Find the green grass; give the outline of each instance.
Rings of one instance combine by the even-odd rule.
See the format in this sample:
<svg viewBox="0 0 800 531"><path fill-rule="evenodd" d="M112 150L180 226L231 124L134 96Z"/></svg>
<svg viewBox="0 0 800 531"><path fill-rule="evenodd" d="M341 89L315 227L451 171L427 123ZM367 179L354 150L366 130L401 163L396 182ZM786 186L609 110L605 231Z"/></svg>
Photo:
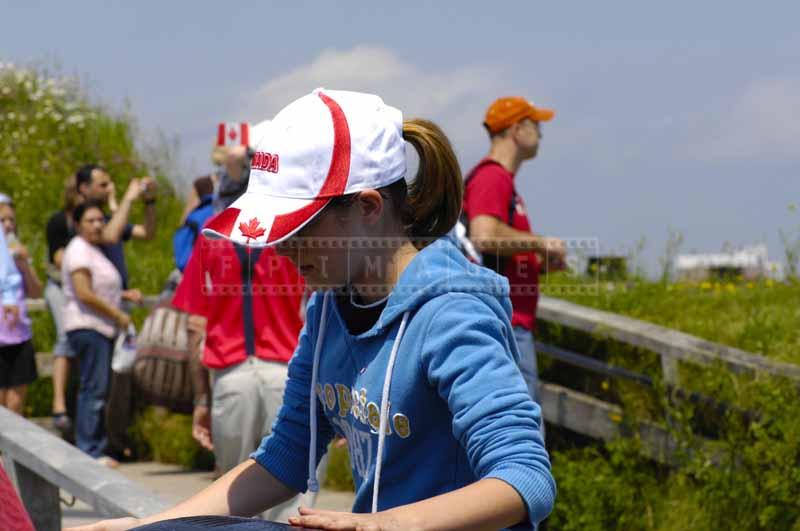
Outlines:
<svg viewBox="0 0 800 531"><path fill-rule="evenodd" d="M765 280L754 282L743 281L663 284L659 282L636 281L611 283L599 282L597 294L569 294L557 289L562 285L576 281L562 275L553 275L548 280L547 288L556 296L583 305L632 317L679 330L693 335L786 362L800 363L800 284L797 280L784 282ZM589 280L578 280L589 285Z"/></svg>

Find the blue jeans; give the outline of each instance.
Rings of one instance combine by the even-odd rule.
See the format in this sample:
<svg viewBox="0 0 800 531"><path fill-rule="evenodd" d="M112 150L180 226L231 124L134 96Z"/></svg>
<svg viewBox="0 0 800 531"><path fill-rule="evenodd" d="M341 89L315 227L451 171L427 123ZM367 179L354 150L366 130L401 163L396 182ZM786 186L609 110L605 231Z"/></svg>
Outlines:
<svg viewBox="0 0 800 531"><path fill-rule="evenodd" d="M537 385L538 387L538 374L536 354L533 335L531 331L519 326L514 326L514 333L520 354L519 367L526 383L528 387L529 393L534 401L539 405Z"/></svg>
<svg viewBox="0 0 800 531"><path fill-rule="evenodd" d="M532 331L519 326L514 326L514 333L520 355L519 367L529 391L530 396L536 404L541 406L538 394L538 385L539 381L536 354L534 339ZM543 438L545 432L543 412L540 425Z"/></svg>
<svg viewBox="0 0 800 531"><path fill-rule="evenodd" d="M68 332L67 335L70 347L79 359L80 383L77 402L76 423L76 444L79 449L93 457L101 457L107 445L107 438L105 426L105 408L110 386L111 368L111 360L114 341L93 330L81 329Z"/></svg>

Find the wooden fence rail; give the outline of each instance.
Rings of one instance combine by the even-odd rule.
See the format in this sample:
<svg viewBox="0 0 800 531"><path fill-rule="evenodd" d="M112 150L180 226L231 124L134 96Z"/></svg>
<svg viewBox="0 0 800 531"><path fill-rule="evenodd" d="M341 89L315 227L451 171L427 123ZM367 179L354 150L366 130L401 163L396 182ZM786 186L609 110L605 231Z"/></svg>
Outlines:
<svg viewBox="0 0 800 531"><path fill-rule="evenodd" d="M735 373L759 372L786 377L800 382L800 366L772 360L765 357L699 338L682 332L632 318L586 307L543 295L539 300L538 319L595 335L605 337L654 352L661 357L662 375L668 389L680 389L678 362L706 365L721 362ZM626 433L630 429L622 425L622 411L619 406L551 382L542 381L539 386L543 416L547 421L587 436L608 441ZM652 387L651 377L619 367L614 367L592 357L570 352L556 346L537 343L539 353L605 376L625 378ZM647 453L659 461L668 463L675 446L665 429L651 422L640 422L637 427ZM44 301L32 300L27 302L31 311L44 310ZM47 355L39 355L43 367L47 365ZM151 306L155 303L156 297L149 296L146 303Z"/></svg>
<svg viewBox="0 0 800 531"><path fill-rule="evenodd" d="M654 352L660 356L665 390L682 392L678 375L678 361L706 366L720 361L732 371L739 373L762 373L789 378L800 382L800 366L773 360L735 348L709 341L672 329L624 316L594 309L550 297L541 296L536 318L591 334L609 338ZM622 411L620 407L568 388L543 381L539 388L543 415L547 421L584 435L607 441L627 433L629 428L622 425ZM567 351L558 347L537 342L537 352L596 374L624 379L652 387L654 381L649 377L623 368L610 365L591 357ZM666 429L651 422L639 422L637 426L646 454L663 463L670 463L675 446ZM724 404L714 403L713 397L700 397L720 407L731 407ZM697 393L682 393L687 396Z"/></svg>
<svg viewBox="0 0 800 531"><path fill-rule="evenodd" d="M552 297L542 296L539 302L537 318L592 334L597 334L657 353L661 356L666 383L677 384L674 362L678 360L701 365L707 365L721 361L735 372L761 372L790 378L800 382L800 365L781 362L721 344L709 341L672 329L621 315L590 308Z"/></svg>

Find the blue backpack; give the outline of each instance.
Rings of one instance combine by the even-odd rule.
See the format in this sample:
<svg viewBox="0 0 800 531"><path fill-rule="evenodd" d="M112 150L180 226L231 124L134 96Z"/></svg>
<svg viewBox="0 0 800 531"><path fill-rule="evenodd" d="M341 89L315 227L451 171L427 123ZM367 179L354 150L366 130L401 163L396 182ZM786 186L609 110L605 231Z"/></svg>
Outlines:
<svg viewBox="0 0 800 531"><path fill-rule="evenodd" d="M182 226L177 229L173 237L173 250L176 266L182 273L191 256L194 244L201 229L207 220L214 214L213 203L213 196L210 194L205 196L201 199L201 203L190 212Z"/></svg>

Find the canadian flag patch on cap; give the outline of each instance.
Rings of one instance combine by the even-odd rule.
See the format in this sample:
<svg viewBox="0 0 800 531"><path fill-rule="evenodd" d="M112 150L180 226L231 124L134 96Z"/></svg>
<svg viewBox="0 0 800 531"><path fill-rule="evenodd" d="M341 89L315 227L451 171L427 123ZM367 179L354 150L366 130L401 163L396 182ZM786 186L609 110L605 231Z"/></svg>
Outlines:
<svg viewBox="0 0 800 531"><path fill-rule="evenodd" d="M217 146L225 146L227 147L240 145L245 146L249 146L249 123L223 122L225 123L219 123L217 135Z"/></svg>

